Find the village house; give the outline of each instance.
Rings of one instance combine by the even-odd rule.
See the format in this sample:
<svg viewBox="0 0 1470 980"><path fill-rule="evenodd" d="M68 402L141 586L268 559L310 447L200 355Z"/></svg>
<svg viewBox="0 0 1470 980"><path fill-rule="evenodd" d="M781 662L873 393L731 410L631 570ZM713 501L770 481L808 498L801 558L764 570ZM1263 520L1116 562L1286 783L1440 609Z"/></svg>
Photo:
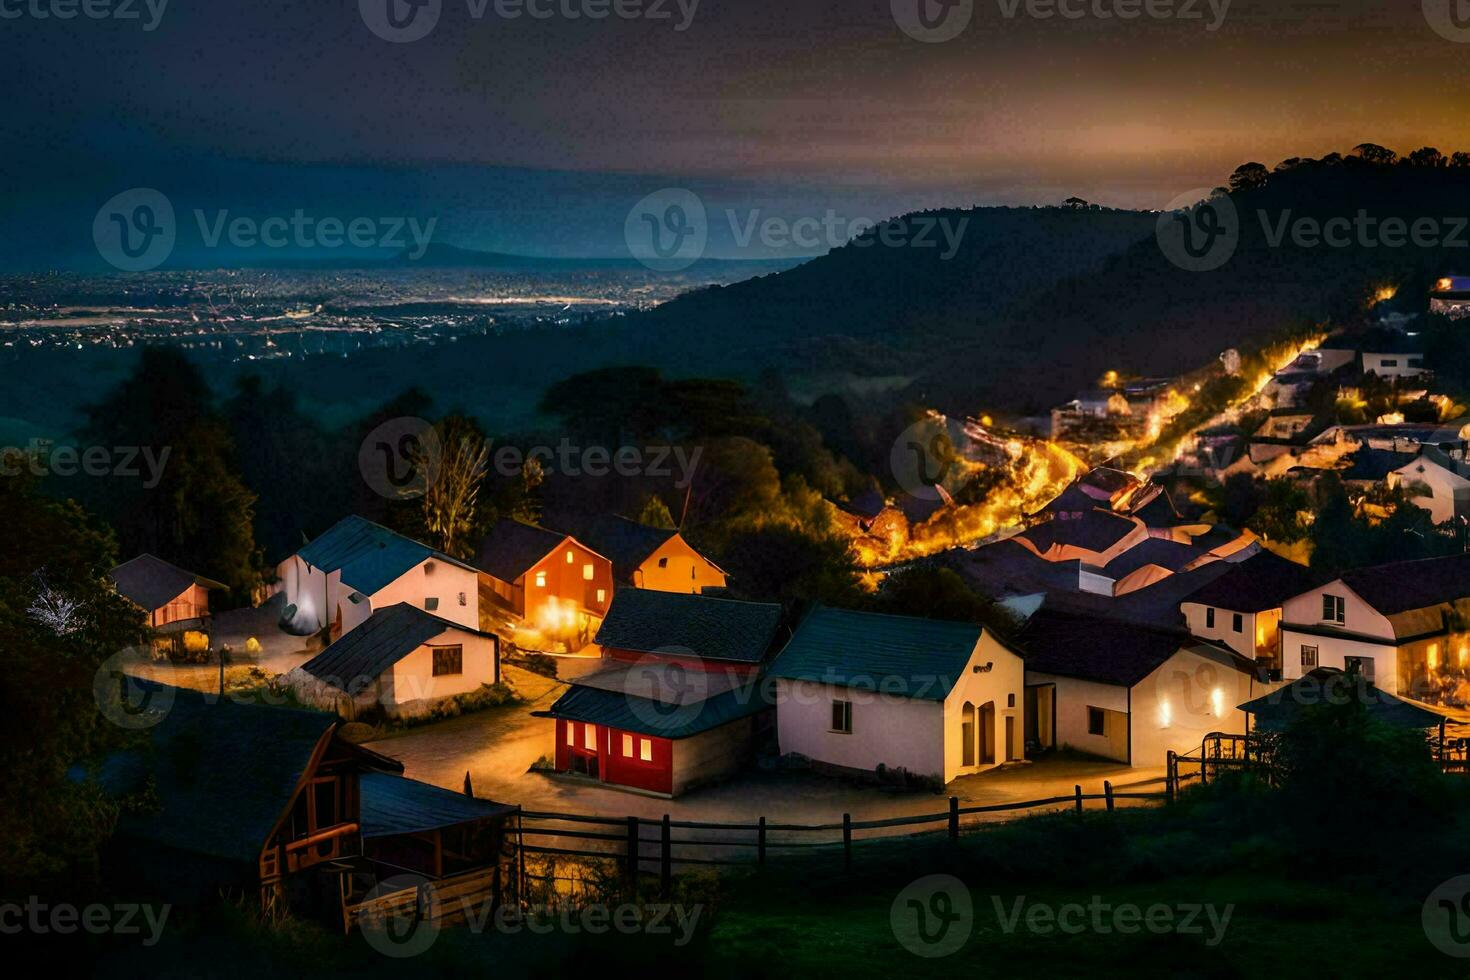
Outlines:
<svg viewBox="0 0 1470 980"><path fill-rule="evenodd" d="M627 586L655 591L701 593L708 589L724 589L727 575L721 569L691 546L678 530L654 528L615 515L603 515L592 522L580 537L594 550L611 560L616 588Z"/></svg>
<svg viewBox="0 0 1470 980"><path fill-rule="evenodd" d="M769 728L771 706L761 686L761 671L775 641L783 617L780 605L737 601L692 594L625 588L618 591L595 639L602 649L602 668L573 679L567 692L540 716L554 719L554 767L556 772L594 779L602 784L664 796L676 796L734 773L752 758L758 738Z"/></svg>
<svg viewBox="0 0 1470 980"><path fill-rule="evenodd" d="M1232 566L1228 572L1189 595L1181 605L1190 634L1201 639L1226 645L1242 656L1256 661L1261 667L1278 672L1282 669L1280 627L1284 602L1319 584L1322 577L1305 567L1262 549L1250 558Z"/></svg>
<svg viewBox="0 0 1470 980"><path fill-rule="evenodd" d="M1022 759L1024 670L1021 657L991 631L976 625L817 607L808 614L772 665L780 752L805 757L820 767L839 772L875 773L885 769L944 782Z"/></svg>
<svg viewBox="0 0 1470 980"><path fill-rule="evenodd" d="M1363 340L1359 345L1363 373L1387 379L1414 378L1426 373L1424 346L1420 338L1389 330L1377 330Z"/></svg>
<svg viewBox="0 0 1470 980"><path fill-rule="evenodd" d="M428 713L437 705L456 696L474 693L499 681L499 637L450 622L406 603L375 610L366 621L337 640L315 657L289 673L286 680L300 700L353 720L381 711L392 717L413 717Z"/></svg>
<svg viewBox="0 0 1470 980"><path fill-rule="evenodd" d="M350 515L281 563L276 571L286 603L281 626L297 635L310 635L327 628L333 642L367 620L375 610L405 602L469 629L480 629L478 577L473 566L360 517Z"/></svg>
<svg viewBox="0 0 1470 980"><path fill-rule="evenodd" d="M1294 680L1319 667L1360 671L1364 677L1386 693L1433 701L1445 685L1454 685L1470 663L1470 554L1397 563L1348 571L1332 581L1287 600L1283 607L1282 637L1284 677Z"/></svg>
<svg viewBox="0 0 1470 980"><path fill-rule="evenodd" d="M149 627L154 631L154 643L157 648L173 650L178 656L190 650L202 653L209 648L210 590L228 591L224 584L180 568L150 554L143 554L111 570L108 574L118 593L147 613Z"/></svg>
<svg viewBox="0 0 1470 980"><path fill-rule="evenodd" d="M1430 295L1429 313L1456 319L1470 317L1470 277L1452 276L1438 279Z"/></svg>
<svg viewBox="0 0 1470 980"><path fill-rule="evenodd" d="M491 528L479 547L476 563L490 599L524 620L531 628L555 635L588 636L606 614L613 594L613 568L610 560L567 534L503 517Z"/></svg>
<svg viewBox="0 0 1470 980"><path fill-rule="evenodd" d="M1241 709L1247 716L1248 734L1266 734L1283 732L1314 708L1352 703L1363 706L1371 722L1393 728L1422 732L1437 731L1439 741L1443 743L1447 717L1380 690L1360 674L1325 668L1317 668L1278 690L1241 705Z"/></svg>
<svg viewBox="0 0 1470 980"><path fill-rule="evenodd" d="M1470 515L1470 468L1457 463L1438 449L1426 447L1413 459L1389 473L1386 478L1389 487L1405 489L1415 505L1429 512L1435 524L1443 524Z"/></svg>
<svg viewBox="0 0 1470 980"><path fill-rule="evenodd" d="M1066 748L1144 768L1163 764L1168 751L1196 752L1211 733L1244 734L1244 714L1236 707L1263 690L1254 661L1225 646L1193 637L1182 631L1044 609L1030 619L1019 640L1026 656L1026 742L1040 751Z"/></svg>

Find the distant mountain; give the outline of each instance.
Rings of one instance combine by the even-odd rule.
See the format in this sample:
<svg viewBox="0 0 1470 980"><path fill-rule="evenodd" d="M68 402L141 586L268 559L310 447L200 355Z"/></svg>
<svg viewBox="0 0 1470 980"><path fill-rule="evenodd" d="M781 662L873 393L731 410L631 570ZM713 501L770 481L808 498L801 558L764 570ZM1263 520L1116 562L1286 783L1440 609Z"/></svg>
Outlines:
<svg viewBox="0 0 1470 980"><path fill-rule="evenodd" d="M483 251L436 242L428 245L421 255L416 255L417 249L407 249L389 258L338 258L325 260L308 257L295 257L249 264L249 268L302 270L325 269L421 269L434 270L457 269L482 269L486 271L553 274L580 271L634 272L650 278L667 277L697 278L707 275L724 277L760 275L792 268L805 259L758 259L746 260L702 259L676 274L655 272L632 258L600 257L550 257Z"/></svg>

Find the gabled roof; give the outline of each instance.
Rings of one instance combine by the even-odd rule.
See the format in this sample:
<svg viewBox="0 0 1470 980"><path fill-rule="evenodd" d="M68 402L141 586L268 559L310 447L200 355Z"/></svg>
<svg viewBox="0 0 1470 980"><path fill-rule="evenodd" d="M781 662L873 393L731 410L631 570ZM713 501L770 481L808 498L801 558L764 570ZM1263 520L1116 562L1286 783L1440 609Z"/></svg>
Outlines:
<svg viewBox="0 0 1470 980"><path fill-rule="evenodd" d="M1281 607L1286 600L1312 590L1324 582L1324 575L1262 549L1259 553L1243 562L1233 565L1228 572L1186 597L1183 601L1244 613L1254 613Z"/></svg>
<svg viewBox="0 0 1470 980"><path fill-rule="evenodd" d="M1339 579L1379 613L1388 616L1470 597L1470 553L1455 556L1394 563L1349 571L1342 574Z"/></svg>
<svg viewBox="0 0 1470 980"><path fill-rule="evenodd" d="M226 585L180 568L166 561L145 553L112 569L109 575L120 594L145 610L151 612L167 604L192 586L198 585L207 589L226 590Z"/></svg>
<svg viewBox="0 0 1470 980"><path fill-rule="evenodd" d="M1072 546L1099 553L1107 551L1137 529L1138 525L1131 518L1107 511L1094 509L1086 512L1078 519L1069 519L1063 511L1049 521L1029 529L1016 536L1031 542L1042 555L1056 546Z"/></svg>
<svg viewBox="0 0 1470 980"><path fill-rule="evenodd" d="M1208 552L1192 544L1180 544L1168 539L1151 537L1129 549L1100 570L1111 579L1120 580L1133 572L1150 565L1161 567L1171 572L1180 571L1193 562L1206 556Z"/></svg>
<svg viewBox="0 0 1470 980"><path fill-rule="evenodd" d="M345 518L301 549L297 554L306 563L325 572L340 571L341 582L353 589L371 596L425 560L434 558L466 569L470 567L459 560L358 516L352 515Z"/></svg>
<svg viewBox="0 0 1470 980"><path fill-rule="evenodd" d="M914 699L942 701L954 687L985 631L980 625L837 609L818 606L806 616L790 641L773 662L769 674L774 677L858 688Z"/></svg>
<svg viewBox="0 0 1470 980"><path fill-rule="evenodd" d="M1354 451L1350 456L1351 465L1340 473L1341 479L1348 481L1381 482L1392 472L1410 463L1417 458L1417 453L1402 453L1365 447Z"/></svg>
<svg viewBox="0 0 1470 980"><path fill-rule="evenodd" d="M406 602L373 611L366 621L344 635L300 668L324 682L352 694L357 693L361 685L376 678L395 663L425 643L449 629L482 636L486 635L433 615Z"/></svg>
<svg viewBox="0 0 1470 980"><path fill-rule="evenodd" d="M694 676L671 665L640 664L615 667L573 680L571 688L542 715L567 719L668 739L685 739L755 714L772 706L766 686L755 680L739 681L722 673Z"/></svg>
<svg viewBox="0 0 1470 980"><path fill-rule="evenodd" d="M1445 720L1444 716L1382 691L1358 674L1348 674L1333 668L1318 668L1282 688L1238 706L1251 715L1252 728L1258 731L1281 732L1315 707L1352 702L1361 703L1373 721L1396 728L1420 730L1437 727Z"/></svg>
<svg viewBox="0 0 1470 980"><path fill-rule="evenodd" d="M679 533L675 530L650 527L615 515L600 515L585 528L581 537L585 544L612 562L615 577L620 581L631 581L635 570L657 550Z"/></svg>
<svg viewBox="0 0 1470 980"><path fill-rule="evenodd" d="M759 664L770 649L783 614L780 605L731 600L699 595L626 588L617 591L595 640L601 646L643 653L677 656L695 655L703 659Z"/></svg>
<svg viewBox="0 0 1470 980"><path fill-rule="evenodd" d="M180 850L255 865L266 840L284 814L297 784L312 762L318 747L338 723L333 714L248 704L135 680L134 684L153 689L156 698L171 697L173 701L163 719L148 732L148 749L115 754L102 765L101 784L111 792L121 793L142 787L150 775L156 788L159 809L142 813L125 812L119 819L119 833ZM369 765L396 765L363 750Z"/></svg>
<svg viewBox="0 0 1470 980"><path fill-rule="evenodd" d="M514 582L561 545L570 536L564 533L502 517L492 527L482 542L477 557L477 567L502 581Z"/></svg>
<svg viewBox="0 0 1470 980"><path fill-rule="evenodd" d="M1179 630L1167 630L1091 616L1074 615L1042 607L1028 622L1020 638L1020 644L1026 650L1026 671L1051 674L1133 688L1182 649L1194 647L1208 650L1244 672L1252 669L1248 662L1226 649L1202 642Z"/></svg>
<svg viewBox="0 0 1470 980"><path fill-rule="evenodd" d="M360 821L364 838L369 839L418 833L454 827L487 819L496 819L517 811L517 807L471 797L392 773L368 772L360 776Z"/></svg>

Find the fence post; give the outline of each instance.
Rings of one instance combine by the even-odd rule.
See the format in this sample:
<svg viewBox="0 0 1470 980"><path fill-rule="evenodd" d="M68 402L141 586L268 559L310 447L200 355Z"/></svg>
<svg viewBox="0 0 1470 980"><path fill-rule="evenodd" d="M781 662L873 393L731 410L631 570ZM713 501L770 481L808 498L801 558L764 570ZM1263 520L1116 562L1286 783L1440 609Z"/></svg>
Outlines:
<svg viewBox="0 0 1470 980"><path fill-rule="evenodd" d="M959 817L959 801L957 797L951 797L949 801L949 836L951 840L958 840L960 832Z"/></svg>
<svg viewBox="0 0 1470 980"><path fill-rule="evenodd" d="M635 816L628 816L627 821L627 844L625 874L630 895L636 895L640 858L639 818Z"/></svg>
<svg viewBox="0 0 1470 980"><path fill-rule="evenodd" d="M667 900L671 894L672 876L672 846L670 815L665 814L662 821L661 852L661 896Z"/></svg>
<svg viewBox="0 0 1470 980"><path fill-rule="evenodd" d="M1077 813L1082 814L1084 805L1082 787L1078 783L1075 787L1075 808Z"/></svg>
<svg viewBox="0 0 1470 980"><path fill-rule="evenodd" d="M1174 750L1168 750L1166 758L1166 796L1169 802L1174 802L1176 795L1177 763L1177 757Z"/></svg>
<svg viewBox="0 0 1470 980"><path fill-rule="evenodd" d="M757 862L759 867L764 867L766 859L767 835L766 818L762 815L759 819L757 833Z"/></svg>
<svg viewBox="0 0 1470 980"><path fill-rule="evenodd" d="M1104 785L1104 790L1106 802L1106 809L1110 812L1115 809L1114 792L1111 782L1105 780Z"/></svg>
<svg viewBox="0 0 1470 980"><path fill-rule="evenodd" d="M850 813L844 813L843 818L844 871L850 871L852 866L852 819Z"/></svg>

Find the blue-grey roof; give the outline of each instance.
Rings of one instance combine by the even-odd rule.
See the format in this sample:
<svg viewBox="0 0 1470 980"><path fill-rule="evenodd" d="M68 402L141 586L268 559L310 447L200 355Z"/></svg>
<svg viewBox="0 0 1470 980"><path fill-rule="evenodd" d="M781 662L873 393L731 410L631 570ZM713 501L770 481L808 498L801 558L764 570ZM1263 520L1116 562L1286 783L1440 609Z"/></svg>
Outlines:
<svg viewBox="0 0 1470 980"><path fill-rule="evenodd" d="M697 656L704 659L749 663L761 663L772 645L782 614L780 605L723 599L700 595L625 588L618 590L595 640L602 646L642 653Z"/></svg>
<svg viewBox="0 0 1470 980"><path fill-rule="evenodd" d="M635 733L677 740L687 738L745 718L772 707L767 688L757 680L739 681L724 674L668 676L668 666L637 665L617 667L575 680L570 689L545 712L546 716L569 719Z"/></svg>
<svg viewBox="0 0 1470 980"><path fill-rule="evenodd" d="M372 595L427 559L434 558L465 568L469 566L445 554L356 515L352 515L342 520L300 550L298 556L310 565L325 572L340 571L342 583L366 595Z"/></svg>
<svg viewBox="0 0 1470 980"><path fill-rule="evenodd" d="M1251 715L1251 727L1257 731L1282 732L1294 722L1320 706L1359 703L1373 721L1394 728L1422 730L1438 727L1446 717L1380 690L1359 674L1350 674L1331 668L1317 668L1301 678L1269 694L1240 705L1241 710Z"/></svg>
<svg viewBox="0 0 1470 980"><path fill-rule="evenodd" d="M348 693L356 694L365 683L378 677L393 664L449 628L478 635L486 635L433 615L407 603L400 603L373 612L366 621L344 635L302 666L307 673Z"/></svg>
<svg viewBox="0 0 1470 980"><path fill-rule="evenodd" d="M984 631L980 625L817 607L809 613L768 671L775 678L811 681L870 690L922 700L944 700L955 685Z"/></svg>
<svg viewBox="0 0 1470 980"><path fill-rule="evenodd" d="M565 541L568 534L502 517L494 524L481 543L476 559L478 567L501 581L513 583Z"/></svg>
<svg viewBox="0 0 1470 980"><path fill-rule="evenodd" d="M395 774L378 772L364 772L360 778L360 821L364 838L370 839L431 831L504 816L515 811L516 807L487 800L478 799Z"/></svg>
<svg viewBox="0 0 1470 980"><path fill-rule="evenodd" d="M208 589L225 590L226 585L180 568L150 554L143 554L112 569L109 575L120 594L145 610L151 612L164 606L196 584Z"/></svg>

